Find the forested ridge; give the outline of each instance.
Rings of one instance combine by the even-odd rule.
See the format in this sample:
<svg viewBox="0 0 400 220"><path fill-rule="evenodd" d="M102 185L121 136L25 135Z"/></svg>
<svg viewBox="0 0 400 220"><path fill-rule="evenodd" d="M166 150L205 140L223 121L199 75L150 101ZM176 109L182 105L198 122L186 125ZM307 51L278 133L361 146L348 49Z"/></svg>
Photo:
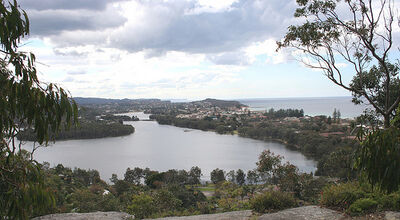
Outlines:
<svg viewBox="0 0 400 220"><path fill-rule="evenodd" d="M50 139L55 140L85 139L89 139L109 137L115 137L127 135L132 134L135 130L134 126L129 125L125 125L118 122L96 121L80 121L79 124L75 127L67 130L63 129L56 133L50 133ZM18 134L18 139L24 141L37 141L34 131L30 129Z"/></svg>

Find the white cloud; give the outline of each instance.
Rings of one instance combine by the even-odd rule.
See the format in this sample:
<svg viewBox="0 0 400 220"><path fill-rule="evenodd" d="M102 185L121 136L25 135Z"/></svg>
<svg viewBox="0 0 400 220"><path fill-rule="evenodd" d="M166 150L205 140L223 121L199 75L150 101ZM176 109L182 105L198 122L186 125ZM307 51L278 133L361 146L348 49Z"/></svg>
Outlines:
<svg viewBox="0 0 400 220"><path fill-rule="evenodd" d="M76 70L73 70L68 72L67 74L72 75L83 75L88 73L84 70L78 70L80 69Z"/></svg>
<svg viewBox="0 0 400 220"><path fill-rule="evenodd" d="M276 52L276 40L282 37L288 25L293 24L294 0L187 0L183 1L143 0L109 1L99 0L99 6L89 6L95 1L91 0L80 6L58 4L53 2L49 5L44 4L46 0L37 5L31 0L24 0L30 2L27 15L32 14L32 23L39 22L32 31L33 36L38 37L21 49L34 52L37 56L40 78L50 82L56 82L68 89L75 96L93 96L113 98L168 98L245 97L248 93L268 96L278 83L274 83L266 90L262 80L280 72L266 68L282 65L292 58L291 53L283 50ZM246 79L248 75L257 78L256 86L251 85Z"/></svg>
<svg viewBox="0 0 400 220"><path fill-rule="evenodd" d="M181 52L168 52L163 56L147 58L146 52L129 53L118 49L108 48L95 49L93 46L83 46L63 48L54 50L48 42L39 47L27 46L20 49L34 52L37 58L40 75L40 79L46 79L46 82L55 82L69 90L73 96L89 96L112 97L122 98L127 97L134 98L145 97L149 98L154 97L158 97L165 98L174 97L183 91L195 89L202 90L206 90L211 86L224 86L237 80L237 73L239 69L235 67L226 67L210 65L205 55L197 54L188 54ZM37 44L37 39L32 42L26 45Z"/></svg>
<svg viewBox="0 0 400 220"><path fill-rule="evenodd" d="M276 51L277 49L277 45L276 40L272 39L268 39L262 42L255 42L245 49L245 51L247 55L253 63L255 61L257 56L264 55L268 56L267 57L266 62L269 63L274 64L278 64L286 62L291 58L291 54L286 50L282 50Z"/></svg>

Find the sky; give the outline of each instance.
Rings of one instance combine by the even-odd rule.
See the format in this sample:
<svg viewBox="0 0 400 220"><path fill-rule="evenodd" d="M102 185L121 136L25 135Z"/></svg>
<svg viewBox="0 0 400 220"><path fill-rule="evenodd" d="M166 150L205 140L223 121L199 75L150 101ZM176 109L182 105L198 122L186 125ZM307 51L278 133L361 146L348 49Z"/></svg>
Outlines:
<svg viewBox="0 0 400 220"><path fill-rule="evenodd" d="M283 38L289 25L301 23L293 15L297 5L295 0L56 0L19 0L20 7L26 10L30 19L31 27L30 36L21 43L20 51L30 51L36 54L39 79L43 82L54 82L66 89L75 97L184 99L195 100L207 98L231 99L258 98L350 96L349 92L335 85L324 76L322 72L307 68L296 60L292 51L284 50L276 51L277 47L276 42ZM344 81L349 82L354 74L350 67L343 64Z"/></svg>

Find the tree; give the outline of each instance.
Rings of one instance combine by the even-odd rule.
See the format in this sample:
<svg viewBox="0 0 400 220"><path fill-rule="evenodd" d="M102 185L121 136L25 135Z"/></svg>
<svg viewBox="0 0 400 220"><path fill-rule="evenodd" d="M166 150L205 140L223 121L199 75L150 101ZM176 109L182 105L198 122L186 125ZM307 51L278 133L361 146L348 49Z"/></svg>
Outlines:
<svg viewBox="0 0 400 220"><path fill-rule="evenodd" d="M399 174L400 164L400 107L398 107L395 116L391 121L391 127L384 129L379 129L367 132L367 135L360 137L362 147L357 150L357 155L355 163L355 167L362 172L373 186L378 186L381 191L385 191L389 193L399 190L400 182L400 178Z"/></svg>
<svg viewBox="0 0 400 220"><path fill-rule="evenodd" d="M289 27L284 39L278 43L278 49L285 47L293 48L302 52L298 59L309 67L319 69L335 84L351 92L356 102L361 96L372 106L377 113L383 116L385 129L390 126L390 120L393 116L394 112L400 101L400 96L396 95L400 90L392 85L399 80L398 71L398 64L394 64L394 59L390 53L393 49L393 25L400 25L399 20L394 14L393 1L389 0L376 1L370 0L349 0L345 1L335 0L297 0L299 7L295 13L295 17L304 17L306 22L297 26L293 25ZM340 67L344 61L354 69L355 76L351 83L346 83L343 77L343 71ZM370 77L376 73L379 77Z"/></svg>
<svg viewBox="0 0 400 220"><path fill-rule="evenodd" d="M265 150L260 154L259 159L260 160L256 163L257 165L257 170L261 173L272 174L272 171L278 167L280 165L283 158L282 156L278 155L276 155L268 149L269 150Z"/></svg>
<svg viewBox="0 0 400 220"><path fill-rule="evenodd" d="M315 174L317 176L322 176L337 177L343 180L350 180L354 179L356 173L352 165L354 163L353 156L354 153L352 147L341 147L329 154L322 157L319 161L317 166L318 168Z"/></svg>
<svg viewBox="0 0 400 220"><path fill-rule="evenodd" d="M334 123L336 123L337 117L337 112L335 107L334 110L334 111L332 115Z"/></svg>
<svg viewBox="0 0 400 220"><path fill-rule="evenodd" d="M211 177L211 181L215 184L219 183L220 182L225 181L225 176L224 171L217 168L213 170L210 175Z"/></svg>
<svg viewBox="0 0 400 220"><path fill-rule="evenodd" d="M272 177L273 183L274 183L278 185L282 191L292 192L296 193L297 196L299 196L300 190L299 172L298 169L295 165L293 165L288 162L287 163L278 165L276 169L273 170L273 179Z"/></svg>
<svg viewBox="0 0 400 220"><path fill-rule="evenodd" d="M244 170L238 169L236 173L236 183L241 186L242 185L245 183L245 173L242 171Z"/></svg>
<svg viewBox="0 0 400 220"><path fill-rule="evenodd" d="M389 91L387 92L384 84L386 76L382 65L374 66L368 71L365 72L360 75L356 75L351 82L351 86L360 90L367 90L374 95L372 97L373 99L381 109L385 109L386 95L388 95L388 101L390 105L393 105L398 97L400 97L400 81L398 77L399 75L399 66L387 63L387 67L392 77L389 83ZM359 104L364 102L360 94L353 93L353 103ZM392 111L390 117L391 118L395 115L395 111Z"/></svg>
<svg viewBox="0 0 400 220"><path fill-rule="evenodd" d="M96 170L89 170L87 171L83 169L77 168L76 167L73 171L73 177L76 181L78 183L83 186L89 186L96 183L101 182L99 172Z"/></svg>
<svg viewBox="0 0 400 220"><path fill-rule="evenodd" d="M308 66L322 70L333 83L351 92L353 96L353 101L357 104L365 101L371 105L378 116L383 117L384 130L376 127L371 130L358 132L361 145L356 155L356 165L359 171L365 174L370 183L378 186L381 190L389 192L395 191L399 188L400 180L398 172L400 161L398 150L400 146L399 140L400 134L399 125L395 123L400 109L396 110L400 103L399 62L395 63L396 58L391 54L394 47L393 29L395 24L400 26L400 18L394 15L394 1L390 0L375 1L371 0L296 0L300 7L296 10L295 17L305 17L307 22L298 26L290 26L283 40L278 43L278 48L287 47L293 48L304 52L300 60ZM350 83L346 83L342 76L343 72L340 66L343 61L354 69L355 75ZM338 9L348 9L347 14ZM366 115L366 119L374 115Z"/></svg>
<svg viewBox="0 0 400 220"><path fill-rule="evenodd" d="M124 175L124 180L130 183L138 185L141 183L141 180L144 176L143 171L144 170L138 167L136 167L132 170L129 168L128 167Z"/></svg>
<svg viewBox="0 0 400 220"><path fill-rule="evenodd" d="M247 173L247 180L249 184L254 184L258 183L259 179L259 177L256 170L249 170Z"/></svg>
<svg viewBox="0 0 400 220"><path fill-rule="evenodd" d="M191 168L189 172L189 176L190 180L189 179L190 184L200 184L200 180L201 176L202 175L201 170L198 166L195 166Z"/></svg>
<svg viewBox="0 0 400 220"><path fill-rule="evenodd" d="M228 180L230 182L235 183L235 179L236 175L235 177L235 172L236 171L232 170L230 171L226 174L227 181Z"/></svg>
<svg viewBox="0 0 400 220"><path fill-rule="evenodd" d="M18 51L18 45L22 38L29 34L29 20L27 14L19 8L18 4L15 0L8 3L1 1L0 6L0 100L0 205L0 217L7 219L27 219L34 211L43 210L52 205L54 201L44 186L42 174L38 163L21 151L21 145L16 146L15 136L24 128L33 128L39 144L46 144L49 140L49 133L59 131L62 125L70 126L72 122L77 122L77 106L65 90L52 83L48 84L40 83L37 74L34 54Z"/></svg>
<svg viewBox="0 0 400 220"><path fill-rule="evenodd" d="M116 182L114 182L113 188L114 188L118 196L120 196L124 193L130 190L131 184L126 181L122 180L118 180L117 178Z"/></svg>
<svg viewBox="0 0 400 220"><path fill-rule="evenodd" d="M332 124L332 119L330 115L327 119L327 124L330 125Z"/></svg>
<svg viewBox="0 0 400 220"><path fill-rule="evenodd" d="M109 180L114 184L116 184L117 180L118 182L118 177L116 173L115 175L114 172Z"/></svg>

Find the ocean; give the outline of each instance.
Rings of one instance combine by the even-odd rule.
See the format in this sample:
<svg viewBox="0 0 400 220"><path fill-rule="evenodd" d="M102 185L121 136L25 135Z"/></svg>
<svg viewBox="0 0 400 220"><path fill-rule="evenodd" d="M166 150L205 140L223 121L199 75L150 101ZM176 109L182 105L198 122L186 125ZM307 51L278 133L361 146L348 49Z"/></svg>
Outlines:
<svg viewBox="0 0 400 220"><path fill-rule="evenodd" d="M351 102L352 97L317 97L315 98L269 98L247 99L238 99L236 100L248 106L250 110L255 111L263 111L268 110L272 108L276 110L283 109L303 109L305 114L311 116L321 115L332 116L335 108L340 111L342 118L354 118L362 114L365 109L370 106L365 104L357 105Z"/></svg>

